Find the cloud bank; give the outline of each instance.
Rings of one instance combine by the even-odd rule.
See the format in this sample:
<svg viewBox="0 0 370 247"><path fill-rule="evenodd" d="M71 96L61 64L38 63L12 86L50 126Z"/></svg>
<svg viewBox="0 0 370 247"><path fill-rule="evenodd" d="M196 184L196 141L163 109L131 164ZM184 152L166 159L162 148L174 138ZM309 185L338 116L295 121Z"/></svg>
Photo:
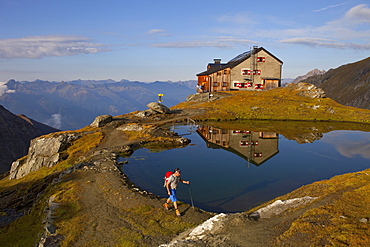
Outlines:
<svg viewBox="0 0 370 247"><path fill-rule="evenodd" d="M0 58L6 59L21 58L29 58L33 59L45 57L60 56L71 56L81 54L93 54L101 52L110 51L106 44L93 43L87 38L78 36L60 35L46 35L44 36L30 36L17 39L6 39L0 40Z"/></svg>
<svg viewBox="0 0 370 247"><path fill-rule="evenodd" d="M8 82L0 82L0 97L6 93L15 93L15 90L9 90L6 84Z"/></svg>
<svg viewBox="0 0 370 247"><path fill-rule="evenodd" d="M280 40L281 43L302 45L312 47L319 47L341 49L366 50L370 50L370 42L369 44L370 30L369 26L370 20L370 9L364 4L360 4L349 9L342 18L325 23L325 25L318 27L312 27L301 30L301 37L293 37ZM339 5L328 6L327 8L339 6ZM287 30L281 32L288 35ZM289 33L293 33L291 29ZM347 41L351 39L351 43Z"/></svg>
<svg viewBox="0 0 370 247"><path fill-rule="evenodd" d="M52 114L50 119L46 120L45 124L55 128L57 129L61 129L62 123L62 115L59 113L55 114Z"/></svg>
<svg viewBox="0 0 370 247"><path fill-rule="evenodd" d="M313 47L323 47L328 48L345 49L350 48L348 49L361 50L370 50L370 43L366 44L349 43L337 42L333 40L321 38L300 37L302 38L294 38L282 40L279 42L284 43L291 44L295 44Z"/></svg>
<svg viewBox="0 0 370 247"><path fill-rule="evenodd" d="M249 47L250 45L255 43L255 41L253 41L245 39L233 37L215 37L214 36L213 41L205 41L201 40L193 41L182 41L168 42L152 44L153 47L168 48L191 48L212 47L224 49L230 49L235 48L236 45L245 46L245 47Z"/></svg>

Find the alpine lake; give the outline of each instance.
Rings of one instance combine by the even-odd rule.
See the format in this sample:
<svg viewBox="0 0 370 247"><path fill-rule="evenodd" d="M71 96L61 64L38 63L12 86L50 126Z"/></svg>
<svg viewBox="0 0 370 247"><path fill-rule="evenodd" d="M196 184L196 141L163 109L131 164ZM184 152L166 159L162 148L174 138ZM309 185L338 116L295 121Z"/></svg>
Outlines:
<svg viewBox="0 0 370 247"><path fill-rule="evenodd" d="M143 148L135 151L132 156L119 159L126 163L121 169L135 185L142 189L165 198L167 195L163 178L165 173L180 167L182 180L190 180L190 185L180 183L177 190L178 200L210 212L220 213L241 212L290 192L304 185L330 178L337 175L359 171L370 168L370 132L358 131L355 127L350 130L334 130L333 123L293 123L285 122L285 127L290 129L289 134L276 133L269 128L263 129L263 127L252 128L250 124L244 126L239 123L237 127L215 127L204 123L196 125L173 125L168 127L173 131L191 140L190 144L182 148L151 150ZM256 121L253 126L261 126Z"/></svg>

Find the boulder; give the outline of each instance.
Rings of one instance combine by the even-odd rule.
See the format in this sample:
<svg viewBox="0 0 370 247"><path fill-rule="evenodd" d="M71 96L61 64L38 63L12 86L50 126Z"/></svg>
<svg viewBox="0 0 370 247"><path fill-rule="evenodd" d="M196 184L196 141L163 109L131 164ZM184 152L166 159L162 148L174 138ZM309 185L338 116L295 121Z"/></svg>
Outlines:
<svg viewBox="0 0 370 247"><path fill-rule="evenodd" d="M148 110L141 111L134 115L141 118L145 118L151 116L155 114L157 114L157 112L151 109L146 109Z"/></svg>
<svg viewBox="0 0 370 247"><path fill-rule="evenodd" d="M94 121L89 125L92 127L93 127L97 128L102 127L111 122L112 122L113 118L111 115L100 115L102 116L97 116Z"/></svg>
<svg viewBox="0 0 370 247"><path fill-rule="evenodd" d="M9 179L17 179L26 176L28 173L36 171L44 167L52 167L60 161L65 159L65 154L61 153L65 150L76 140L81 136L75 133L60 133L62 134L45 137L36 138L31 141L28 153L26 157L13 162L10 171Z"/></svg>
<svg viewBox="0 0 370 247"><path fill-rule="evenodd" d="M152 110L158 113L163 114L167 114L171 112L169 108L162 104L157 102L152 102L148 104L147 107Z"/></svg>

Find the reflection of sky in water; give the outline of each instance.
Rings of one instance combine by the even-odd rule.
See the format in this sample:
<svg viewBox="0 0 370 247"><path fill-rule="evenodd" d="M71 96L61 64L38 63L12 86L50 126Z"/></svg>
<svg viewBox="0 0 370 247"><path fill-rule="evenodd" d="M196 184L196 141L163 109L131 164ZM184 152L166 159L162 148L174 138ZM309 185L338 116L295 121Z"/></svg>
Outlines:
<svg viewBox="0 0 370 247"><path fill-rule="evenodd" d="M355 131L350 132L346 131L334 131L324 135L323 141L332 145L336 148L339 153L346 157L351 158L356 156L360 156L365 159L370 159L370 133Z"/></svg>
<svg viewBox="0 0 370 247"><path fill-rule="evenodd" d="M287 193L306 184L325 179L341 174L363 170L370 167L368 160L369 156L370 133L351 131L336 131L324 134L324 137L311 143L299 144L295 141L288 140L281 135L274 141L278 142L278 152L273 154L264 162L257 166L241 156L217 147L217 145L212 145L208 147L204 140L197 134L185 135L192 140L192 144L184 148L167 150L157 153L142 149L135 151L132 158L128 158L129 164L123 166L124 171L132 181L138 186L155 194L166 197L166 192L163 186L163 177L164 173L177 167L181 168L183 179L191 181L191 189L195 206L212 212L233 212L244 211L263 202ZM179 200L190 203L187 185L179 185L178 192ZM186 133L185 128L177 127L177 131L180 135ZM257 147L262 148L263 144L262 139Z"/></svg>

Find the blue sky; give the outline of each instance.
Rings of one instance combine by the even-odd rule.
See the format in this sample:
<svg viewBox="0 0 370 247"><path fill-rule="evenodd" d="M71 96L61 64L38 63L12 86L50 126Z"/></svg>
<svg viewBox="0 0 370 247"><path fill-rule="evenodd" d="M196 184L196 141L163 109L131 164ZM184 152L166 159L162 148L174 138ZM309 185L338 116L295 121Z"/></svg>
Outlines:
<svg viewBox="0 0 370 247"><path fill-rule="evenodd" d="M207 64L215 58L221 58L224 63L254 46L262 46L283 61L283 78L294 78L316 68L326 70L369 57L370 52L370 3L364 0L340 1L333 0L289 1L253 1L189 0L185 1L165 0L71 0L0 0L0 81L17 80L34 80L65 81L77 79L93 79L97 80L110 79L119 80L124 79L150 82L158 80L170 80L174 81L196 79L196 74L205 70Z"/></svg>

